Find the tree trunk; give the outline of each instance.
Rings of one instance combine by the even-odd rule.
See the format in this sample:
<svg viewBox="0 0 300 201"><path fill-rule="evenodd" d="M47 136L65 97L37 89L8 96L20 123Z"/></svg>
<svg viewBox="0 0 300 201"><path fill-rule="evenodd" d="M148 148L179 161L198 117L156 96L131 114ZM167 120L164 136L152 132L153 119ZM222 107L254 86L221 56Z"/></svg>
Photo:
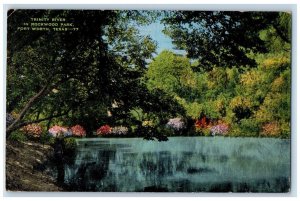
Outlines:
<svg viewBox="0 0 300 201"><path fill-rule="evenodd" d="M29 110L35 102L37 102L38 99L47 93L48 84L46 84L39 92L32 97L30 99L26 104L20 113L19 117L15 119L15 121L10 125L8 127L6 131L8 135L14 130L17 128L15 128L24 117Z"/></svg>

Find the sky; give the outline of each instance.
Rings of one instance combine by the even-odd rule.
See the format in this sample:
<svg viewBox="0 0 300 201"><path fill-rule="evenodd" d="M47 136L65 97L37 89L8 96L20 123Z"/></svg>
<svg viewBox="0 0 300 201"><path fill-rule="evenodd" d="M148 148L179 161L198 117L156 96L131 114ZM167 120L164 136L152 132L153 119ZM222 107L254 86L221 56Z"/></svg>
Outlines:
<svg viewBox="0 0 300 201"><path fill-rule="evenodd" d="M164 25L159 22L156 22L149 25L139 27L140 33L143 35L150 35L150 36L153 40L157 42L157 54L166 49L178 54L185 54L185 51L183 50L176 50L176 49L172 43L172 42L171 38L162 33L163 28L164 30Z"/></svg>

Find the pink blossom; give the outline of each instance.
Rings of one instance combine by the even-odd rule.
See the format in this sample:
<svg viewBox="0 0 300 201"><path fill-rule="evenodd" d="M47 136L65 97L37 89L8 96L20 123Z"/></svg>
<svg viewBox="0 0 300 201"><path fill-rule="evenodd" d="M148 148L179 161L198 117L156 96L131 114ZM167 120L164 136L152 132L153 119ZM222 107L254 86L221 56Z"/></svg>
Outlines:
<svg viewBox="0 0 300 201"><path fill-rule="evenodd" d="M105 125L101 126L98 130L97 128L96 134L97 132L97 135L105 135L110 134L112 129L111 128L109 125Z"/></svg>
<svg viewBox="0 0 300 201"><path fill-rule="evenodd" d="M24 126L21 130L25 133L30 136L37 137L38 137L42 134L43 130L42 132L42 127L38 124L31 124Z"/></svg>
<svg viewBox="0 0 300 201"><path fill-rule="evenodd" d="M70 132L67 131L69 130L65 127L60 126L56 125L52 127L48 130L49 134L50 134L55 137L60 136L58 135L63 135L65 136L70 135Z"/></svg>
<svg viewBox="0 0 300 201"><path fill-rule="evenodd" d="M71 127L72 134L75 136L83 137L86 136L86 132L84 128L83 127L79 125L74 125L76 126Z"/></svg>
<svg viewBox="0 0 300 201"><path fill-rule="evenodd" d="M184 126L184 122L180 119L182 118L172 118L174 119L169 119L168 124L167 122L167 127L169 127L175 130L179 130L183 128Z"/></svg>
<svg viewBox="0 0 300 201"><path fill-rule="evenodd" d="M224 124L219 124L210 128L210 131L213 136L218 135L226 135L228 133L229 127L228 125L223 123Z"/></svg>

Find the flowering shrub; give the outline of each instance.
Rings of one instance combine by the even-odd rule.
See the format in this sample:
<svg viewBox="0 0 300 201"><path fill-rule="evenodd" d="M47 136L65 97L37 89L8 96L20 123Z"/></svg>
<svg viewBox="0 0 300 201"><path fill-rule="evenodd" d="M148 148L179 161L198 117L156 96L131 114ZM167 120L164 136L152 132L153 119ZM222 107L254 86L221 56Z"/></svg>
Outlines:
<svg viewBox="0 0 300 201"><path fill-rule="evenodd" d="M33 137L39 137L42 133L42 127L38 124L31 124L27 125L22 128L21 127L21 131L22 131L27 135Z"/></svg>
<svg viewBox="0 0 300 201"><path fill-rule="evenodd" d="M128 132L128 128L123 126L115 126L117 127L113 127L111 131L112 134L117 135L126 135Z"/></svg>
<svg viewBox="0 0 300 201"><path fill-rule="evenodd" d="M182 118L172 118L174 119L170 119L167 124L167 127L171 128L178 131L179 130L183 128L184 128L184 122L180 119Z"/></svg>
<svg viewBox="0 0 300 201"><path fill-rule="evenodd" d="M196 120L194 126L195 124L195 129L196 133L200 134L201 135L209 136L210 134L211 123L209 119L204 116L201 118Z"/></svg>
<svg viewBox="0 0 300 201"><path fill-rule="evenodd" d="M52 127L48 130L49 134L53 136L54 137L63 136L67 137L65 136L71 136L72 134L70 130L65 127L61 127L61 126L56 125Z"/></svg>
<svg viewBox="0 0 300 201"><path fill-rule="evenodd" d="M79 125L74 125L76 126L71 127L72 134L75 136L82 137L86 136L86 132L84 128L83 127Z"/></svg>
<svg viewBox="0 0 300 201"><path fill-rule="evenodd" d="M198 128L205 128L209 127L210 122L209 121L206 117L206 116L202 117L201 119L197 119L195 123L195 127Z"/></svg>
<svg viewBox="0 0 300 201"><path fill-rule="evenodd" d="M278 123L276 122L269 122L271 123L266 123L262 128L262 134L266 136L278 136L280 133L280 127Z"/></svg>
<svg viewBox="0 0 300 201"><path fill-rule="evenodd" d="M112 130L110 126L108 125L105 125L101 126L101 127L97 129L96 133L98 134L96 135L105 135L110 134Z"/></svg>
<svg viewBox="0 0 300 201"><path fill-rule="evenodd" d="M218 135L226 135L228 133L229 127L227 124L223 123L221 124L219 124L215 126L212 126L210 129L210 131L213 136Z"/></svg>

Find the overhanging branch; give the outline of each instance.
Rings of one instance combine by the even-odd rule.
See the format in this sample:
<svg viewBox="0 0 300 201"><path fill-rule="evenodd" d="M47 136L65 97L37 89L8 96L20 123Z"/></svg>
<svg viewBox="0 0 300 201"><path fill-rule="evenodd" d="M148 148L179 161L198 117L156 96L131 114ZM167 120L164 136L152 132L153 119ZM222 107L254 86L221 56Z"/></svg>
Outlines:
<svg viewBox="0 0 300 201"><path fill-rule="evenodd" d="M7 132L11 132L24 126L30 124L37 123L48 120L54 118L61 117L67 115L68 115L69 111L66 112L61 114L52 115L48 117L40 119L24 122L19 123L12 127L9 127L7 130Z"/></svg>

